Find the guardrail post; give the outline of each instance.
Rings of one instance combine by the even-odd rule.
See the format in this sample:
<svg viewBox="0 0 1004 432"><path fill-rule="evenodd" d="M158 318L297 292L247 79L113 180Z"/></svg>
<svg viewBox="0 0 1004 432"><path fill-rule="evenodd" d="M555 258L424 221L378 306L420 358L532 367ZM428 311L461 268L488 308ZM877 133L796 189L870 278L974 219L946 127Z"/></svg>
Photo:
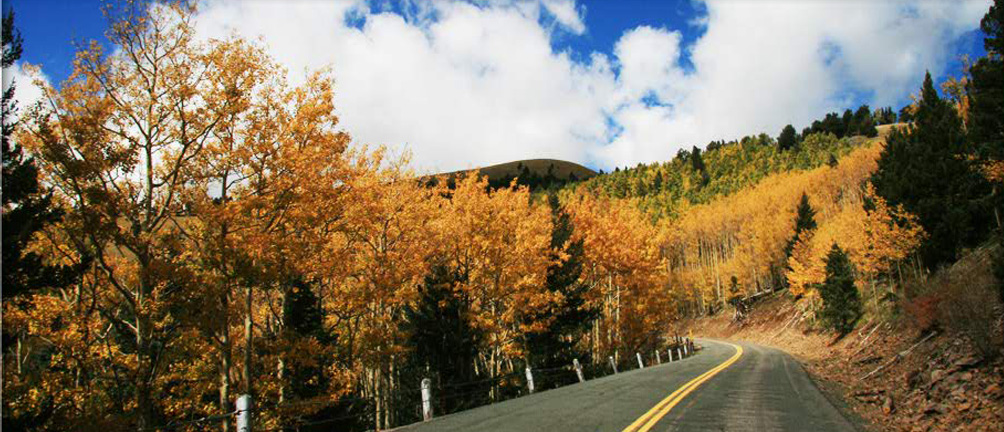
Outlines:
<svg viewBox="0 0 1004 432"><path fill-rule="evenodd" d="M644 366L642 358L640 354L636 352L636 355L639 366L639 370L640 369L644 368Z"/></svg>
<svg viewBox="0 0 1004 432"><path fill-rule="evenodd" d="M658 366L659 365L661 365L661 358L660 353L658 349L656 349L655 352L655 354Z"/></svg>
<svg viewBox="0 0 1004 432"><path fill-rule="evenodd" d="M686 343L684 343L683 348L684 357L685 356L689 356L688 347Z"/></svg>
<svg viewBox="0 0 1004 432"><path fill-rule="evenodd" d="M421 380L421 392L422 404L423 420L428 421L433 418L433 414L431 400L431 381L428 377Z"/></svg>
<svg viewBox="0 0 1004 432"><path fill-rule="evenodd" d="M683 355L682 348L678 347L677 350L677 356L679 360L681 360L683 359Z"/></svg>
<svg viewBox="0 0 1004 432"><path fill-rule="evenodd" d="M613 373L616 374L618 373L617 367L615 362L613 358L613 356L609 356L609 361L612 367Z"/></svg>
<svg viewBox="0 0 1004 432"><path fill-rule="evenodd" d="M672 349L668 347L667 352L668 358L668 362L671 363L673 362L673 358Z"/></svg>
<svg viewBox="0 0 1004 432"><path fill-rule="evenodd" d="M237 432L252 432L252 399L250 395L245 394L239 396L236 402L236 408L237 412L236 419L236 428Z"/></svg>
<svg viewBox="0 0 1004 432"><path fill-rule="evenodd" d="M531 367L527 366L525 372L526 370L526 374L528 390L530 394L534 393L535 388L534 387L533 375L532 374Z"/></svg>
<svg viewBox="0 0 1004 432"><path fill-rule="evenodd" d="M584 378L581 365L577 358L573 360L573 365L578 379L580 383L585 382Z"/></svg>

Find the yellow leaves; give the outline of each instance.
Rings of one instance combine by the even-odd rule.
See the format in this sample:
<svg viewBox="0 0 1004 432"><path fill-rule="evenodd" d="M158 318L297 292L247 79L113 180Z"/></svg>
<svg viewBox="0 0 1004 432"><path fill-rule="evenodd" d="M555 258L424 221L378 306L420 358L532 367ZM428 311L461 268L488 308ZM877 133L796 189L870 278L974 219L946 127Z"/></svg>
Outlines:
<svg viewBox="0 0 1004 432"><path fill-rule="evenodd" d="M980 172L990 181L999 184L1004 183L1004 161L995 161L991 160L980 164Z"/></svg>
<svg viewBox="0 0 1004 432"><path fill-rule="evenodd" d="M837 242L849 253L859 272L874 275L888 270L891 264L906 257L917 245L922 234L912 217L899 209L892 209L876 196L870 186L862 187L875 169L882 145L879 140L855 150L841 160L837 167L823 167L803 172L791 172L770 176L751 188L704 205L694 206L681 212L681 217L674 222L665 246L679 291L701 292L705 297L723 301L722 281L734 275L747 294L776 283L773 279L776 269L790 267L787 277L795 294L811 294L808 288L822 280L822 260L832 243ZM793 236L795 209L803 191L808 193L815 211L818 228L795 245L792 257L785 263L783 252L785 245ZM874 210L864 211L865 200L874 205Z"/></svg>
<svg viewBox="0 0 1004 432"><path fill-rule="evenodd" d="M522 314L558 301L543 287L549 260L551 225L550 214L545 206L532 204L528 190L524 187L512 186L489 191L487 180L476 175L466 175L456 181L456 187L448 193L449 199L442 211L441 225L444 251L453 265L468 277L460 286L471 299L475 325L489 334L490 343L510 353L515 352L514 337L533 329L522 327Z"/></svg>
<svg viewBox="0 0 1004 432"><path fill-rule="evenodd" d="M814 286L825 281L825 265L823 261L825 257L825 247L821 246L822 242L817 240L815 235L808 234L794 246L792 254L788 261L789 270L787 277L792 295L799 296L810 294L814 291Z"/></svg>

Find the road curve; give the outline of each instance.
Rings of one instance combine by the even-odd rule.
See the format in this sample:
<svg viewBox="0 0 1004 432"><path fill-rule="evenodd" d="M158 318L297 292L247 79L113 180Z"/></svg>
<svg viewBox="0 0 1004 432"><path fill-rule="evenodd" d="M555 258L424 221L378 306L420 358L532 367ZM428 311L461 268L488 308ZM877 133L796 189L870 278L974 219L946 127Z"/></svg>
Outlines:
<svg viewBox="0 0 1004 432"><path fill-rule="evenodd" d="M679 361L618 374L466 411L397 429L412 432L450 431L575 432L600 431L624 432L669 431L808 431L833 432L856 431L855 427L820 392L797 361L782 351L748 343L732 343L702 339L697 342L704 348L698 355Z"/></svg>

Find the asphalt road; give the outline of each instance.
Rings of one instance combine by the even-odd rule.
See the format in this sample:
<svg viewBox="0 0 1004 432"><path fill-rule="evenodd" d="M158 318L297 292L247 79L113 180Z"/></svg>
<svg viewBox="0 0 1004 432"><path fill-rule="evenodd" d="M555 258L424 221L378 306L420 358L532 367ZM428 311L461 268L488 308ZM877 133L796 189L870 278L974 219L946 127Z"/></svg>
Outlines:
<svg viewBox="0 0 1004 432"><path fill-rule="evenodd" d="M696 355L684 360L627 372L539 393L434 419L430 421L400 428L408 432L455 431L572 432L605 431L617 432L678 431L856 431L855 426L840 413L817 388L797 361L782 351L751 344L698 340L703 349Z"/></svg>

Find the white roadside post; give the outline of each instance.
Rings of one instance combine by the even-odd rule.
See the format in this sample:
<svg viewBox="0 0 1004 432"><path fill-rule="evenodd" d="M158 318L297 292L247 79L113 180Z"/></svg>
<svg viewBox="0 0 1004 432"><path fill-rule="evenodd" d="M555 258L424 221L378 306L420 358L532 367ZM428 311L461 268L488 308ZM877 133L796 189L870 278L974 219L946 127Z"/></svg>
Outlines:
<svg viewBox="0 0 1004 432"><path fill-rule="evenodd" d="M644 368L644 366L642 358L640 354L636 352L636 355L639 366L639 370L640 369Z"/></svg>
<svg viewBox="0 0 1004 432"><path fill-rule="evenodd" d="M688 352L688 348L686 343L684 343L683 350L683 352L685 356L689 356L691 354Z"/></svg>
<svg viewBox="0 0 1004 432"><path fill-rule="evenodd" d="M530 394L534 393L535 388L534 385L533 377L531 369L531 367L527 366L526 369L526 374L528 390Z"/></svg>
<svg viewBox="0 0 1004 432"><path fill-rule="evenodd" d="M671 363L673 362L673 358L672 349L670 348L668 349L667 350L668 362Z"/></svg>
<svg viewBox="0 0 1004 432"><path fill-rule="evenodd" d="M577 358L573 360L573 365L578 379L580 383L585 382L584 378L581 365Z"/></svg>
<svg viewBox="0 0 1004 432"><path fill-rule="evenodd" d="M682 360L683 358L683 354L682 349L678 347L677 349L677 353L678 359Z"/></svg>
<svg viewBox="0 0 1004 432"><path fill-rule="evenodd" d="M618 373L616 364L613 358L613 356L609 356L609 361L612 367L613 372L614 374Z"/></svg>
<svg viewBox="0 0 1004 432"><path fill-rule="evenodd" d="M252 400L250 395L245 394L240 396L239 396L236 402L237 415L236 420L236 424L237 432L252 432Z"/></svg>
<svg viewBox="0 0 1004 432"><path fill-rule="evenodd" d="M421 382L421 394L422 402L423 420L428 421L432 419L433 415L432 407L431 402L431 380L428 378L424 378Z"/></svg>
<svg viewBox="0 0 1004 432"><path fill-rule="evenodd" d="M658 349L656 349L655 352L657 363L657 364L661 365L661 358L660 353Z"/></svg>

